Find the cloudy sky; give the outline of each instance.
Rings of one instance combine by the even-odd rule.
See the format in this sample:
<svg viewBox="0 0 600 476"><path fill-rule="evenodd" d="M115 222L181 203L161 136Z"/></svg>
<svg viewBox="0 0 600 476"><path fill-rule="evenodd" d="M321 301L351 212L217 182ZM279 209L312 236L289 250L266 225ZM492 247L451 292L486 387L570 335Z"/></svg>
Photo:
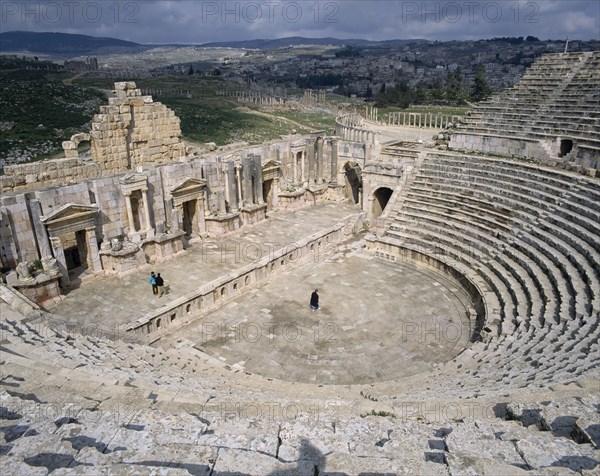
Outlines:
<svg viewBox="0 0 600 476"><path fill-rule="evenodd" d="M1 16L0 31L54 31L114 37L142 43L178 43L199 44L204 42L292 36L354 38L363 38L373 40L422 38L432 40L459 40L511 36L536 36L542 39L600 39L600 0L458 0L454 1L442 0L259 0L255 1L205 0L136 1L98 0L15 1L3 0L0 4Z"/></svg>

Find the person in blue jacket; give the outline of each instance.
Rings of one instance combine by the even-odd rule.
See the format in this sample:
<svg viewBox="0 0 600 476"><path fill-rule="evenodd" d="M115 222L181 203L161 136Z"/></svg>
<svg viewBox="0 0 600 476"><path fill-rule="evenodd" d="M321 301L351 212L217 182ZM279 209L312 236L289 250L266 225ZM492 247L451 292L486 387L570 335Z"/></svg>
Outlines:
<svg viewBox="0 0 600 476"><path fill-rule="evenodd" d="M158 287L156 283L156 277L154 272L153 271L150 273L149 282L151 284L153 293L154 295L158 294Z"/></svg>

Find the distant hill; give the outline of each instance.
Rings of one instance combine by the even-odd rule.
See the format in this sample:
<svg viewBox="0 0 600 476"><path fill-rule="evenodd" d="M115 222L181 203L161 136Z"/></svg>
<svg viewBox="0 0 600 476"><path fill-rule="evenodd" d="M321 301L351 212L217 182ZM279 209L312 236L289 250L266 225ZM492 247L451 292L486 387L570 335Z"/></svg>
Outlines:
<svg viewBox="0 0 600 476"><path fill-rule="evenodd" d="M24 52L39 53L63 56L73 56L117 52L139 51L149 48L133 42L112 38L96 37L84 35L46 32L42 33L32 32L12 31L10 32L0 33L0 52Z"/></svg>
<svg viewBox="0 0 600 476"><path fill-rule="evenodd" d="M276 39L260 39L206 43L201 45L165 44L156 44L146 45L113 38L63 33L10 31L12 32L0 33L0 52L4 53L19 52L26 52L68 57L114 53L132 53L158 47L184 47L189 46L212 47L224 47L269 50L293 46L305 45L360 46L384 46L400 45L410 43L427 43L427 40L397 40L375 41L360 39L317 38L291 37Z"/></svg>
<svg viewBox="0 0 600 476"><path fill-rule="evenodd" d="M367 46L403 44L419 42L427 42L427 40L399 40L373 41L361 39L341 39L328 37L324 38L288 37L277 39L261 39L219 42L213 42L202 44L201 47L226 47L235 48L258 49L264 50L303 45L315 45L319 46L323 45L342 46Z"/></svg>

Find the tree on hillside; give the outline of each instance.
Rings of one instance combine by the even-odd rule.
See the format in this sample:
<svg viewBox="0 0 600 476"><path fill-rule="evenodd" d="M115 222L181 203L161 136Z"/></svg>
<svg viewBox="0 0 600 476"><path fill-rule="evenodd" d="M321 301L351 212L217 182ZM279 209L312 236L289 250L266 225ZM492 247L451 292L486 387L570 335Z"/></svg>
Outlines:
<svg viewBox="0 0 600 476"><path fill-rule="evenodd" d="M462 88L462 72L460 67L458 67L453 71L448 71L447 79L446 94L446 98L449 103L454 104L464 104L464 96Z"/></svg>
<svg viewBox="0 0 600 476"><path fill-rule="evenodd" d="M397 106L395 107L408 108L413 100L414 93L406 80L402 80L395 86L391 88L387 88L384 93L378 93L375 98L376 107Z"/></svg>
<svg viewBox="0 0 600 476"><path fill-rule="evenodd" d="M476 71L471 91L471 98L476 101L482 101L488 98L491 94L491 89L487 81L486 76L485 70L483 66L479 66Z"/></svg>

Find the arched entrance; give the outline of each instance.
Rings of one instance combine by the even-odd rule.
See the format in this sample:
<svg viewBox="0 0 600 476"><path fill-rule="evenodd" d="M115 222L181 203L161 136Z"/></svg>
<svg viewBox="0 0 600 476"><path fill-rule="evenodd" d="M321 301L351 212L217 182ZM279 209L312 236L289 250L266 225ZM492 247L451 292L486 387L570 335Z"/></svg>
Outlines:
<svg viewBox="0 0 600 476"><path fill-rule="evenodd" d="M393 193L393 190L387 187L381 187L375 191L374 195L373 208L373 218L378 218L382 214L390 199Z"/></svg>
<svg viewBox="0 0 600 476"><path fill-rule="evenodd" d="M563 157L567 155L573 148L573 140L569 139L561 139L560 142L560 146L559 157Z"/></svg>
<svg viewBox="0 0 600 476"><path fill-rule="evenodd" d="M356 204L360 202L360 193L362 190L362 172L358 163L354 162L347 162L344 166L345 179L344 196Z"/></svg>

